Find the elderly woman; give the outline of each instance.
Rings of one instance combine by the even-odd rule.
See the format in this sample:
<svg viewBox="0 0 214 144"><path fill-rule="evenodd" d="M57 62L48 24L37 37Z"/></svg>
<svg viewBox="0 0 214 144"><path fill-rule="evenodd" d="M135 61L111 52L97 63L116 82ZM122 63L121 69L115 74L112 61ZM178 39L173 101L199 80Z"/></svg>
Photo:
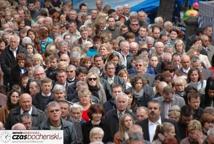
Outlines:
<svg viewBox="0 0 214 144"><path fill-rule="evenodd" d="M101 84L99 76L95 73L91 72L89 73L88 74L86 78L87 84L88 82L88 87L93 96L97 97L99 101L99 103L104 104L106 101L106 94L102 84Z"/></svg>
<svg viewBox="0 0 214 144"><path fill-rule="evenodd" d="M90 142L90 144L103 144L102 140L104 136L104 132L102 128L97 127L93 127L95 128L92 128L89 134Z"/></svg>

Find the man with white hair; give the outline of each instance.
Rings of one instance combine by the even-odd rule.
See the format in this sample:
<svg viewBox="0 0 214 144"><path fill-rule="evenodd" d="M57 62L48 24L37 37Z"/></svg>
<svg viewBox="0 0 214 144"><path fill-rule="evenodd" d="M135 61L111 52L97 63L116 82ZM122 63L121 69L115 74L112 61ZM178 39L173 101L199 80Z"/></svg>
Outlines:
<svg viewBox="0 0 214 144"><path fill-rule="evenodd" d="M15 68L16 62L16 57L18 53L24 53L26 56L27 52L26 49L22 47L19 45L20 41L20 37L16 34L14 34L10 36L9 41L9 45L3 52L0 57L0 62L2 70L4 73L4 84L9 90L12 86L11 85L11 70L14 66Z"/></svg>
<svg viewBox="0 0 214 144"><path fill-rule="evenodd" d="M108 112L105 114L105 118L103 124L104 122L104 131L105 133L104 138L104 142L113 142L113 138L115 133L118 131L119 127L119 120L122 115L126 113L133 115L133 113L128 110L127 111L128 103L128 99L129 101L128 95L125 94L125 93L121 93L117 95L115 99L116 101L116 109L113 109Z"/></svg>

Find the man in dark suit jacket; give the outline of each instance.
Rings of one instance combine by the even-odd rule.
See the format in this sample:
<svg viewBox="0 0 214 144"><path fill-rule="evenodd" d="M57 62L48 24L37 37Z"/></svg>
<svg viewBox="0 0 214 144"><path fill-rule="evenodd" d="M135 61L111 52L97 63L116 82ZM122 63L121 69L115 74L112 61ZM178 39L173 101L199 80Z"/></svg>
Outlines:
<svg viewBox="0 0 214 144"><path fill-rule="evenodd" d="M156 100L152 100L148 102L148 118L142 121L138 122L138 124L142 127L144 134L144 139L148 141L152 142L155 134L156 128L157 126L162 124L164 122L168 122L172 123L175 127L176 131L176 134L179 134L178 127L176 123L175 122L168 119L162 119L160 114L161 112L160 105L158 101Z"/></svg>
<svg viewBox="0 0 214 144"><path fill-rule="evenodd" d="M148 104L148 118L138 123L142 128L144 133L144 139L149 141L152 142L155 134L156 128L157 126L162 124L162 120L160 115L161 111L160 110L160 106L158 102L159 101L153 100L151 100Z"/></svg>
<svg viewBox="0 0 214 144"><path fill-rule="evenodd" d="M3 52L0 57L0 61L2 69L4 73L4 84L9 88L11 87L10 82L11 69L16 65L16 57L18 53L22 53L27 54L26 49L25 49L19 45L20 41L20 37L17 35L15 34L10 37L10 41L9 45Z"/></svg>
<svg viewBox="0 0 214 144"><path fill-rule="evenodd" d="M44 112L38 109L32 105L32 97L27 93L23 93L20 97L19 102L19 106L11 110L6 121L5 126L6 129L11 129L12 126L16 123L20 122L21 120L20 121L21 114L26 113L30 114L32 117L32 126L34 127L38 127L40 123L46 119Z"/></svg>
<svg viewBox="0 0 214 144"><path fill-rule="evenodd" d="M106 113L104 121L103 120L104 126L104 130L105 134L104 137L104 142L113 142L114 134L118 131L119 127L119 117L124 114L126 113L130 113L132 116L132 113L127 110L128 104L128 96L125 94L123 93L116 96L116 109L113 109Z"/></svg>

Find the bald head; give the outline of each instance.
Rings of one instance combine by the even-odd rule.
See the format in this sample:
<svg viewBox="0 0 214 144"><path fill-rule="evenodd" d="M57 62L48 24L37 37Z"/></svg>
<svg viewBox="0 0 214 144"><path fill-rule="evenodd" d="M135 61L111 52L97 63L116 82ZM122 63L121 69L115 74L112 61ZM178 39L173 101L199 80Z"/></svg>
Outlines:
<svg viewBox="0 0 214 144"><path fill-rule="evenodd" d="M32 106L32 99L31 95L27 93L23 93L23 95L22 93L19 100L19 104L22 110L25 111L30 111L30 110Z"/></svg>
<svg viewBox="0 0 214 144"><path fill-rule="evenodd" d="M26 130L26 129L24 125L25 124L19 123L17 123L13 125L11 129L14 130Z"/></svg>

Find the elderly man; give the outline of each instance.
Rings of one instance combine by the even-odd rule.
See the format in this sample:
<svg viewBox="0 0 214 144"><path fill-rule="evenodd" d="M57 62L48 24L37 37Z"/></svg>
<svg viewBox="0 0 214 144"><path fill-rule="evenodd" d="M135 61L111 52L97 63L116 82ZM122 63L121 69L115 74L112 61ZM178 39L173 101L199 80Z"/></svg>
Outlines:
<svg viewBox="0 0 214 144"><path fill-rule="evenodd" d="M125 94L125 93L121 93L117 95L115 99L116 99L116 109L113 109L107 112L105 116L104 123L104 130L105 134L104 138L104 142L113 142L113 138L115 133L118 131L119 127L119 119L123 114L128 113L132 115L132 113L131 112L127 110L128 104L128 95Z"/></svg>
<svg viewBox="0 0 214 144"><path fill-rule="evenodd" d="M48 119L44 120L42 124L41 122L40 129L43 130L63 130L64 140L64 144L74 144L78 143L76 141L77 137L76 135L76 131L72 123L63 119L62 120L61 114L62 114L60 106L58 102L54 101L51 101L47 106L47 115Z"/></svg>
<svg viewBox="0 0 214 144"><path fill-rule="evenodd" d="M7 120L5 124L5 128L7 129L11 129L12 125L14 125L16 123L21 121L20 119L22 114L25 113L27 113L32 116L32 126L36 127L45 119L45 115L44 112L38 109L32 105L32 97L27 93L22 93L19 100L19 106L11 110L8 116Z"/></svg>
<svg viewBox="0 0 214 144"><path fill-rule="evenodd" d="M9 41L9 45L4 51L1 55L0 57L0 61L2 69L2 70L4 73L4 85L8 87L9 88L11 87L10 82L11 74L11 70L16 64L16 57L18 53L22 53L27 54L26 49L25 49L19 45L20 41L20 37L18 35L14 34L12 36L11 34Z"/></svg>

